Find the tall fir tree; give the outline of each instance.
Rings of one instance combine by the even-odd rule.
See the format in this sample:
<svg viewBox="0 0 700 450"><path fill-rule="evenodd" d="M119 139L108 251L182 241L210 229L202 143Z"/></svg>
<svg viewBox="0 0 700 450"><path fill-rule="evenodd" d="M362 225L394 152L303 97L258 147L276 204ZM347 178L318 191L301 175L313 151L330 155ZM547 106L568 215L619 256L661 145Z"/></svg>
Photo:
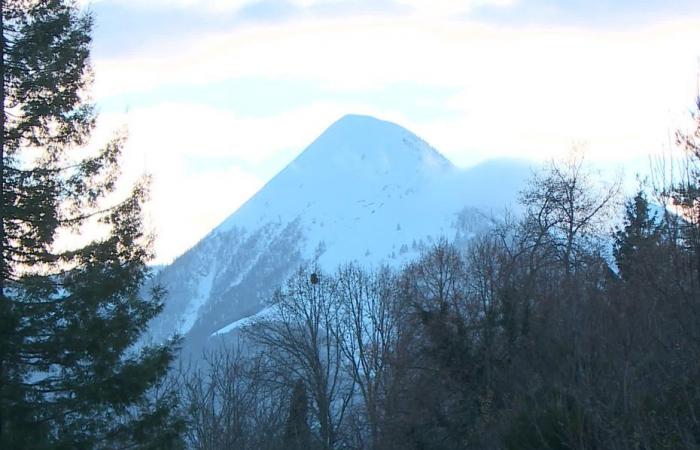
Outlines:
<svg viewBox="0 0 700 450"><path fill-rule="evenodd" d="M308 450L311 443L311 434L308 422L308 399L305 386L303 380L297 380L294 385L290 401L289 411L285 426L283 441L284 448L290 450Z"/></svg>
<svg viewBox="0 0 700 450"><path fill-rule="evenodd" d="M644 192L640 190L636 196L625 203L625 216L623 226L617 229L614 234L614 243L613 254L622 279L628 280L637 275L644 276L640 268L645 262L649 269L653 262L652 260L657 258L658 249L663 237L663 223L656 213L652 213L648 200Z"/></svg>
<svg viewBox="0 0 700 450"><path fill-rule="evenodd" d="M1 152L0 289L0 449L171 448L177 444L179 421L173 415L174 395L155 397L149 394L165 376L173 357L174 343L141 348L134 345L150 321L162 308L160 291L144 297L140 294L149 270L146 263L151 257L150 238L144 231L141 210L147 195L147 181L137 183L126 199L106 207L106 196L114 192L123 137L114 138L95 153L84 150L95 124L95 108L86 100L91 78L89 59L93 18L72 0L1 0L2 32L0 40L2 84L2 129ZM97 223L104 232L68 251L57 245L60 235L79 235L85 227Z"/></svg>

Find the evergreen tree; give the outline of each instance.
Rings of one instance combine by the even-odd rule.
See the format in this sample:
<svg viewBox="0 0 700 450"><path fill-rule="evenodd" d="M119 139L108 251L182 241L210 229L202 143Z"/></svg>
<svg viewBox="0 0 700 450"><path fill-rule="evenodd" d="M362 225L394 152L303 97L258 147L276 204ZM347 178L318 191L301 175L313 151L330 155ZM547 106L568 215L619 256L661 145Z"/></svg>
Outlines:
<svg viewBox="0 0 700 450"><path fill-rule="evenodd" d="M124 201L105 207L105 196L114 191L123 137L117 137L95 153L83 149L95 124L95 108L85 100L91 77L89 57L93 19L70 0L5 0L0 3L3 30L0 37L2 85L2 139L0 143L1 202L0 245L0 449L14 449L156 447L172 448L178 438L178 421L172 416L174 397L148 395L166 373L172 359L173 343L137 349L134 344L161 307L162 293L156 290L145 299L140 294L149 270L146 263L151 256L149 235L144 234L141 209L147 195L147 182L139 182ZM57 239L63 235L79 236L82 230L97 223L105 233L70 250L62 250Z"/></svg>
<svg viewBox="0 0 700 450"><path fill-rule="evenodd" d="M290 402L289 412L285 426L284 441L284 448L291 450L308 450L310 443L310 431L308 423L308 400L306 392L306 388L302 380L297 380L294 386Z"/></svg>
<svg viewBox="0 0 700 450"><path fill-rule="evenodd" d="M648 201L644 193L640 191L626 203L624 225L614 233L614 247L613 252L621 277L627 280L633 278L636 272L634 268L639 268L643 262L649 262L661 241L662 235L662 224L655 213L651 213Z"/></svg>

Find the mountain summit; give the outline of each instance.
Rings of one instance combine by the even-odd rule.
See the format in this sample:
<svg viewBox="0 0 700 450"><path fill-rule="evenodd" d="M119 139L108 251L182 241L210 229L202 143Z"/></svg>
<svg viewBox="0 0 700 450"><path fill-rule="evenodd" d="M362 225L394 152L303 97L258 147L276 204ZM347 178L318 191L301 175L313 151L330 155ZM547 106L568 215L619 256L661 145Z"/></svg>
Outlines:
<svg viewBox="0 0 700 450"><path fill-rule="evenodd" d="M262 310L274 291L299 265L314 261L330 271L343 262L354 261L371 265L381 264L400 265L415 257L423 246L442 236L454 239L464 239L491 225L490 211L502 209L513 197L527 173L525 166L509 163L490 163L464 171L459 169L424 141L398 125L366 116L348 115L335 122L306 149L249 200L192 248L159 273L158 280L169 292L164 312L152 327L153 337L158 340L174 332L186 334L188 341L203 343L215 332L230 323ZM509 171L501 180L493 174Z"/></svg>
<svg viewBox="0 0 700 450"><path fill-rule="evenodd" d="M427 165L439 167L452 167L451 163L434 149L409 131L398 125L368 116L347 115L334 123L301 154L290 166L307 165L310 170L319 169L315 164L336 165L339 170L352 171L360 167L372 166L376 169L399 171L407 165Z"/></svg>
<svg viewBox="0 0 700 450"><path fill-rule="evenodd" d="M336 221L347 215L352 215L372 206L372 199L383 192L389 195L399 187L406 189L415 188L427 181L455 173L456 169L449 161L426 143L407 130L397 125L366 116L347 115L333 124L305 150L217 229L225 230L235 226L250 226L265 220L278 218L289 220L309 210L315 214ZM367 203L364 207L357 204Z"/></svg>

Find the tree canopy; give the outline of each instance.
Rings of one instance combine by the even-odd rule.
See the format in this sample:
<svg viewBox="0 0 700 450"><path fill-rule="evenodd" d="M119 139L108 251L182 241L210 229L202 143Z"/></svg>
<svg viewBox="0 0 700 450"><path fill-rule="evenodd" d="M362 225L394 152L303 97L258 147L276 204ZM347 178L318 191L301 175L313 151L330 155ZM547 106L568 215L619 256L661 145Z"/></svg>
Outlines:
<svg viewBox="0 0 700 450"><path fill-rule="evenodd" d="M137 182L128 194L113 202L118 178L118 163L125 136L118 135L95 151L86 148L95 125L95 108L88 100L92 76L89 61L93 17L70 0L6 0L2 2L2 64L2 112L1 171L2 219L0 223L0 448L115 448L128 445L153 446L177 442L179 421L172 416L173 396L156 396L152 390L162 380L173 357L174 342L147 347L135 345L151 319L161 310L162 290L156 289L144 297L142 288L149 274L147 263L152 257L151 238L144 228L141 211L148 194L147 178ZM66 235L79 244L68 246Z"/></svg>

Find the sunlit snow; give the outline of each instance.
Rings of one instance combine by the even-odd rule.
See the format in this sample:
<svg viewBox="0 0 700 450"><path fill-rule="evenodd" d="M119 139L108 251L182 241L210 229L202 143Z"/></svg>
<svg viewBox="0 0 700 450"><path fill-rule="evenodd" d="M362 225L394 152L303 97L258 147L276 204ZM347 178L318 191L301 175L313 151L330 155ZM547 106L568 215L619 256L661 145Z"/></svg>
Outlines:
<svg viewBox="0 0 700 450"><path fill-rule="evenodd" d="M492 216L502 214L505 206L511 204L529 171L526 165L510 161L489 162L467 170L460 170L424 141L400 126L366 116L348 115L337 121L246 203L196 245L160 273L158 279L169 291L164 312L151 329L156 338L163 338L176 331L187 334L190 340L206 340L212 333L221 334L240 326L241 320L265 308L273 292L299 265L315 261L327 271L342 263L354 260L367 265L387 264L399 266L414 258L423 246L440 237L466 239L492 224ZM181 324L175 330L170 324Z"/></svg>

